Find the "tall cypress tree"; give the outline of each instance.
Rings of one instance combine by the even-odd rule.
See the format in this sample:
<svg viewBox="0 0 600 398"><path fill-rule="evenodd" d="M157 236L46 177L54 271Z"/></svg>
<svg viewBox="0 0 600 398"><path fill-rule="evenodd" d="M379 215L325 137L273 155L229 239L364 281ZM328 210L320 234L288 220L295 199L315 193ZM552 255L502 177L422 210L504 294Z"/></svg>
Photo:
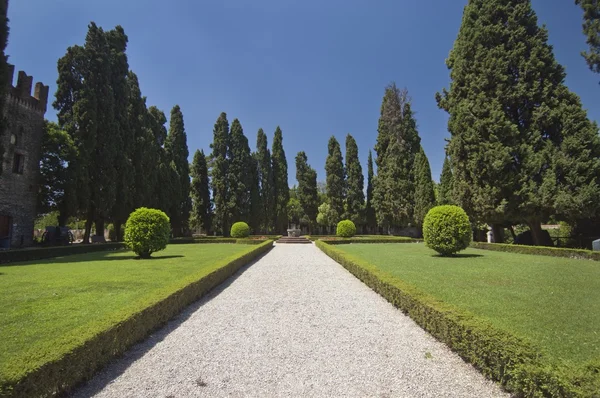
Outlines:
<svg viewBox="0 0 600 398"><path fill-rule="evenodd" d="M229 144L227 154L227 158L229 166L228 175L229 200L228 203L228 217L232 222L236 222L240 221L249 222L251 201L250 196L250 191L252 176L252 161L248 141L243 132L243 128L237 118L232 122L229 137Z"/></svg>
<svg viewBox="0 0 600 398"><path fill-rule="evenodd" d="M596 73L600 73L600 2L597 0L575 0L576 4L580 5L584 11L583 20L583 31L587 38L587 43L590 48L589 52L583 52L582 55L591 70Z"/></svg>
<svg viewBox="0 0 600 398"><path fill-rule="evenodd" d="M192 179L190 189L193 207L191 219L194 227L201 228L208 234L211 229L212 206L210 196L208 169L206 158L203 151L196 150L191 167L191 175Z"/></svg>
<svg viewBox="0 0 600 398"><path fill-rule="evenodd" d="M495 229L507 222L523 222L529 225L536 244L546 244L540 224L553 214L564 220L590 216L595 213L600 194L598 186L600 144L596 126L590 122L577 97L564 85L565 73L554 57L546 29L537 25L537 18L528 0L470 0L465 9L460 31L447 61L452 80L450 89L436 96L440 107L450 113L449 126L451 137L448 146L454 177L456 199L473 218L495 225Z"/></svg>
<svg viewBox="0 0 600 398"><path fill-rule="evenodd" d="M273 221L273 216L276 212L275 207L275 200L273 174L271 159L271 154L268 148L267 137L263 130L259 128L257 135L257 150L256 157L258 164L258 176L260 183L260 200L262 207L260 214L261 218L260 225L260 229L267 233L271 231L275 228Z"/></svg>
<svg viewBox="0 0 600 398"><path fill-rule="evenodd" d="M213 133L214 137L211 145L212 153L211 182L215 209L214 210L214 226L222 235L227 236L230 232L230 222L227 205L229 200L228 191L228 169L227 152L229 144L229 124L226 113L221 113L214 126Z"/></svg>
<svg viewBox="0 0 600 398"><path fill-rule="evenodd" d="M319 202L317 187L317 172L308 164L305 152L299 152L296 157L296 178L298 182L297 195L299 201L305 215L308 218L310 231L316 226Z"/></svg>
<svg viewBox="0 0 600 398"><path fill-rule="evenodd" d="M401 91L393 84L386 88L382 105L376 149L377 157L378 174L374 182L373 199L373 206L376 212L378 224L388 228L403 227L413 222L414 204L414 158L420 147L420 141L407 90Z"/></svg>
<svg viewBox="0 0 600 398"><path fill-rule="evenodd" d="M376 229L377 225L377 221L375 211L372 205L373 195L373 183L374 177L373 162L372 153L369 149L368 162L367 192L365 211L366 224L370 231L372 232Z"/></svg>
<svg viewBox="0 0 600 398"><path fill-rule="evenodd" d="M261 225L263 218L262 211L263 213L264 206L262 202L262 198L260 192L260 181L258 157L256 153L252 153L249 158L248 174L249 180L249 201L250 199L249 210L248 223L251 229L254 233L258 233L261 229Z"/></svg>
<svg viewBox="0 0 600 398"><path fill-rule="evenodd" d="M275 205L275 212L273 220L275 227L275 232L283 234L286 232L288 222L287 207L289 200L289 188L288 179L287 162L283 145L282 131L278 125L275 132L272 147L272 165L274 185Z"/></svg>
<svg viewBox="0 0 600 398"><path fill-rule="evenodd" d="M172 202L173 191L168 188L170 183L170 162L167 158L166 152L164 148L164 144L166 140L167 132L165 125L167 120L165 114L155 106L149 106L147 118L149 131L153 141L154 154L151 157L154 161L155 166L149 170L154 176L154 184L151 188L151 206L160 209L165 212L168 212L170 203Z"/></svg>
<svg viewBox="0 0 600 398"><path fill-rule="evenodd" d="M8 57L5 53L5 50L8 43L9 30L8 23L9 21L7 16L8 8L8 0L2 0L0 3L0 82L3 82L0 86L0 159L3 159L4 153L3 142L3 138L6 128L6 121L4 117L4 108L7 84L9 79L8 72ZM0 176L3 171L3 162L0 160Z"/></svg>
<svg viewBox="0 0 600 398"><path fill-rule="evenodd" d="M430 165L426 155L422 147L415 157L414 171L415 169L415 185L414 208L414 220L416 225L420 227L428 211L435 206L435 196L433 180L432 179Z"/></svg>
<svg viewBox="0 0 600 398"><path fill-rule="evenodd" d="M335 137L331 136L328 143L328 154L325 165L326 175L327 199L332 211L339 215L340 219L344 215L345 211L344 207L346 187L345 171L343 161L341 149L339 143ZM339 221L338 219L335 223Z"/></svg>
<svg viewBox="0 0 600 398"><path fill-rule="evenodd" d="M444 162L440 178L440 182L438 188L438 205L445 205L454 204L453 195L453 190L454 180L451 167L450 160L446 155Z"/></svg>
<svg viewBox="0 0 600 398"><path fill-rule="evenodd" d="M183 115L179 106L175 105L171 111L169 132L165 144L166 155L169 160L176 175L177 182L176 199L172 202L169 214L174 235L177 236L182 236L186 234L188 230L188 223L191 207L191 200L189 195L190 189L190 178L188 158L189 154L187 143L187 138L184 125Z"/></svg>
<svg viewBox="0 0 600 398"><path fill-rule="evenodd" d="M356 225L364 223L363 211L365 199L364 192L364 177L358 155L358 148L355 140L349 133L346 138L346 167L347 181L346 185L347 189L346 196L346 211L345 218L352 220Z"/></svg>

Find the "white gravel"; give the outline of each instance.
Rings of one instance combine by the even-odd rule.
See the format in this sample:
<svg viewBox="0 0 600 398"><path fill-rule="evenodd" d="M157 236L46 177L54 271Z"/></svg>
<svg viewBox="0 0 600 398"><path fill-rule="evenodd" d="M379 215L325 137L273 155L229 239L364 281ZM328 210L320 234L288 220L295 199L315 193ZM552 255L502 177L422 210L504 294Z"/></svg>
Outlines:
<svg viewBox="0 0 600 398"><path fill-rule="evenodd" d="M506 393L421 329L411 320L312 245L279 245L257 262L247 267L223 285L110 365L73 396L82 397L233 397L509 397Z"/></svg>

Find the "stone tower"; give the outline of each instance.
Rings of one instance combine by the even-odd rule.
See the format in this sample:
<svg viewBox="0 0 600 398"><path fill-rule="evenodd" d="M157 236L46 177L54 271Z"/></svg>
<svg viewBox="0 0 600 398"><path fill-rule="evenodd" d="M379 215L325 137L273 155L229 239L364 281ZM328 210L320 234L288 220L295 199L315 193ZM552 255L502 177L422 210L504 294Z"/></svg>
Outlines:
<svg viewBox="0 0 600 398"><path fill-rule="evenodd" d="M0 138L5 151L3 158L3 171L0 177L0 248L21 247L31 245L33 240L33 230L36 213L37 196L39 189L39 163L41 155L41 147L44 128L44 117L47 107L49 87L37 82L32 95L33 78L22 71L18 71L17 84L13 87L14 66L9 66L4 113L7 123L6 130Z"/></svg>

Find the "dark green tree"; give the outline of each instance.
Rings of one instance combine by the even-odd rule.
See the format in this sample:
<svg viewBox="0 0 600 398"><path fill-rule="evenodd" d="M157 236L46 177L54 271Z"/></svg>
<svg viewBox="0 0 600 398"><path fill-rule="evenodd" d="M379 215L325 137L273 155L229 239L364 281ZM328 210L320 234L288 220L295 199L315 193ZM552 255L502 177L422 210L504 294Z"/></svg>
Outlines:
<svg viewBox="0 0 600 398"><path fill-rule="evenodd" d="M372 153L369 149L368 162L367 192L365 211L366 224L371 233L377 228L377 223L376 214L374 209L372 205L373 195L373 185L374 177L373 162Z"/></svg>
<svg viewBox="0 0 600 398"><path fill-rule="evenodd" d="M454 180L451 167L450 160L446 155L444 162L440 178L440 182L438 188L438 205L447 205L454 204L453 195L453 190Z"/></svg>
<svg viewBox="0 0 600 398"><path fill-rule="evenodd" d="M260 201L262 208L260 212L260 230L267 233L275 229L273 221L273 214L276 214L275 203L274 184L270 150L268 148L267 137L263 130L259 128L257 135L257 153L255 154L258 164L258 176L260 183Z"/></svg>
<svg viewBox="0 0 600 398"><path fill-rule="evenodd" d="M190 176L188 159L189 153L183 117L180 107L176 104L171 111L169 132L165 142L165 147L167 159L171 162L171 167L175 170L178 188L175 192L175 199L171 204L170 210L168 214L170 218L174 236L182 236L188 233L188 223L191 209L190 188Z"/></svg>
<svg viewBox="0 0 600 398"><path fill-rule="evenodd" d="M364 223L364 214L363 210L365 205L364 184L364 177L358 155L358 148L355 140L349 133L346 138L346 172L347 176L346 189L346 212L344 218L352 220L356 225L360 225Z"/></svg>
<svg viewBox="0 0 600 398"><path fill-rule="evenodd" d="M191 223L196 228L202 228L207 234L211 229L212 205L210 195L208 168L206 158L203 151L196 150L191 167L191 175L192 179L190 188L193 206L192 208Z"/></svg>
<svg viewBox="0 0 600 398"><path fill-rule="evenodd" d="M432 179L430 165L426 155L422 147L421 147L419 152L416 154L414 167L415 177L414 215L414 221L417 226L421 227L424 219L428 211L436 205L434 188L434 184Z"/></svg>
<svg viewBox="0 0 600 398"><path fill-rule="evenodd" d="M227 154L229 143L229 124L226 113L221 113L214 126L213 132L214 136L212 146L211 184L213 193L214 206L214 220L213 224L216 230L224 236L228 236L230 232L230 225L231 221L228 215L228 203L229 199L228 180L228 165Z"/></svg>
<svg viewBox="0 0 600 398"><path fill-rule="evenodd" d="M340 218L343 217L345 211L344 207L346 188L345 172L341 149L339 143L335 137L331 136L328 143L328 154L325 165L326 175L327 199L333 212L339 215ZM339 221L338 219L335 223Z"/></svg>
<svg viewBox="0 0 600 398"><path fill-rule="evenodd" d="M251 197L250 198L253 173L251 169L253 165L248 141L244 134L242 126L237 118L232 122L229 137L229 144L227 154L227 158L229 166L228 173L228 193L229 197L228 206L228 218L233 222L242 221L248 223L250 219Z"/></svg>
<svg viewBox="0 0 600 398"><path fill-rule="evenodd" d="M414 210L414 158L420 147L420 141L407 90L400 90L392 83L386 89L382 105L376 146L378 174L374 181L373 198L373 205L379 225L389 228L403 227L414 222L413 216Z"/></svg>
<svg viewBox="0 0 600 398"><path fill-rule="evenodd" d="M65 226L69 216L75 212L72 196L77 187L72 186L69 177L67 167L72 160L77 158L76 149L72 137L67 133L59 128L57 124L53 122L45 121L42 143L40 166L40 188L38 198L38 214L45 214L58 211L58 222L60 226Z"/></svg>
<svg viewBox="0 0 600 398"><path fill-rule="evenodd" d="M285 234L288 222L287 207L289 200L289 190L288 179L287 162L283 145L282 131L278 125L275 132L272 147L272 165L274 185L275 205L274 224L276 233Z"/></svg>
<svg viewBox="0 0 600 398"><path fill-rule="evenodd" d="M6 121L4 117L4 108L7 84L9 79L8 70L8 57L5 53L5 50L8 43L9 30L8 23L9 21L7 16L8 8L8 1L1 1L0 4L0 80L3 84L0 87L0 159L3 159L4 153L4 149L2 145L3 139L6 129ZM3 162L0 160L0 175L2 174Z"/></svg>
<svg viewBox="0 0 600 398"><path fill-rule="evenodd" d="M155 183L151 189L151 207L160 209L166 213L174 199L174 190L169 188L172 182L170 170L170 161L168 161L164 145L167 135L167 129L165 126L167 119L165 114L155 106L150 106L148 109L147 121L150 134L153 140L153 146L156 154L150 157L155 163L150 172L155 175Z"/></svg>
<svg viewBox="0 0 600 398"><path fill-rule="evenodd" d="M248 223L251 229L254 233L258 233L260 231L263 218L263 214L264 206L262 202L262 198L260 188L260 183L259 166L257 153L250 154L248 174L249 180L249 197L250 199Z"/></svg>
<svg viewBox="0 0 600 398"><path fill-rule="evenodd" d="M600 195L598 186L600 145L596 126L589 121L578 97L569 91L564 83L565 75L564 68L556 62L545 27L539 27L529 0L470 0L465 9L460 31L447 61L451 76L450 89L436 96L440 107L450 113L449 128L451 135L447 150L452 164L455 199L475 221L488 222L498 232L505 223L525 223L530 226L535 244L546 244L540 225L554 214L559 219L571 220L594 215ZM495 234L497 242L501 234Z"/></svg>
<svg viewBox="0 0 600 398"><path fill-rule="evenodd" d="M318 212L319 201L317 189L317 172L308 164L305 152L299 152L296 157L295 161L296 165L296 178L298 182L297 197L305 215L308 221L309 230L311 233L317 222L316 220Z"/></svg>
<svg viewBox="0 0 600 398"><path fill-rule="evenodd" d="M597 0L576 0L575 3L581 6L584 12L583 19L583 31L587 38L587 43L589 46L589 52L583 52L582 54L591 70L596 73L600 73L600 2Z"/></svg>

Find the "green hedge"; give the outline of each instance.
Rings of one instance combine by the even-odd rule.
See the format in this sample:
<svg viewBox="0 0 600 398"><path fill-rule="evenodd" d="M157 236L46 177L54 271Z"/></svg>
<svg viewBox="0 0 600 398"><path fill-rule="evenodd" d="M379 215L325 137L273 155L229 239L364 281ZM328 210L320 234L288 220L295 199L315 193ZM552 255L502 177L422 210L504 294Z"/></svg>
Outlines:
<svg viewBox="0 0 600 398"><path fill-rule="evenodd" d="M310 240L315 241L319 240L324 241L332 245L348 244L355 243L411 243L422 242L422 239L416 239L408 237L362 237L344 238L329 236L330 237L322 236L318 237L312 236L313 237L308 237Z"/></svg>
<svg viewBox="0 0 600 398"><path fill-rule="evenodd" d="M495 328L485 321L477 318L471 314L439 301L361 259L358 259L323 241L317 241L316 245L326 254L339 263L368 286L413 319L420 326L476 367L486 376L502 384L506 389L517 396L534 397L578 397L595 398L600 397L600 360L580 368L551 362L535 347L528 342L511 334Z"/></svg>
<svg viewBox="0 0 600 398"><path fill-rule="evenodd" d="M588 250L534 246L519 245L511 244L486 243L482 242L472 242L471 247L479 249L525 254L550 256L555 257L562 257L600 261L600 252L596 252Z"/></svg>
<svg viewBox="0 0 600 398"><path fill-rule="evenodd" d="M175 238L170 240L170 244L212 244L216 243L247 244L260 244L266 241L268 239L254 239L248 238L244 239L228 238L209 238L211 239L203 238L199 238L184 237L180 238Z"/></svg>
<svg viewBox="0 0 600 398"><path fill-rule="evenodd" d="M0 251L0 264L28 261L32 261L50 258L101 251L110 250L116 250L125 248L124 243L104 243L100 244L75 244L67 246L46 247L8 250L6 251Z"/></svg>
<svg viewBox="0 0 600 398"><path fill-rule="evenodd" d="M227 279L244 266L273 247L273 241L266 241L244 255L228 263L216 266L214 271L178 290L174 291L165 298L142 310L110 328L102 331L92 338L57 360L46 364L26 375L20 380L0 385L0 397L36 397L62 395L69 392L78 384L91 378L100 368L138 342L144 339L151 332L164 324L187 306L200 298Z"/></svg>

